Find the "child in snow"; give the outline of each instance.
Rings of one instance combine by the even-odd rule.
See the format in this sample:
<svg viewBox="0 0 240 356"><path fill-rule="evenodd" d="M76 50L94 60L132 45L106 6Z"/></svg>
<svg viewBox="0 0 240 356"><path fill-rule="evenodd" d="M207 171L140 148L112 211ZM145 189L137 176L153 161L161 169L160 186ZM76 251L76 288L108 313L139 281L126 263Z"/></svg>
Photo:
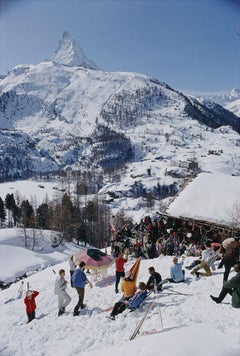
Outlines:
<svg viewBox="0 0 240 356"><path fill-rule="evenodd" d="M35 317L36 304L35 299L39 294L39 292L35 291L28 290L26 293L26 297L24 298L24 302L26 306L26 311L28 318L28 323L32 321Z"/></svg>

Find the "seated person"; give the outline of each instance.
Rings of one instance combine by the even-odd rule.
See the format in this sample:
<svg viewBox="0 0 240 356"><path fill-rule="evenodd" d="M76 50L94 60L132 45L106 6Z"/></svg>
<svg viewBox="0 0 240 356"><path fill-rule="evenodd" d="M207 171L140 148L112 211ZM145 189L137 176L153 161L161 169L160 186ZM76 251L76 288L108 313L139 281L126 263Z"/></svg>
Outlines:
<svg viewBox="0 0 240 356"><path fill-rule="evenodd" d="M180 262L178 262L178 258L176 256L172 259L173 263L172 267L171 265L170 272L171 278L168 279L169 282L179 283L184 281L185 272L182 268L183 264L183 260Z"/></svg>
<svg viewBox="0 0 240 356"><path fill-rule="evenodd" d="M130 299L122 301L121 300L115 304L111 313L109 317L110 319L115 320L115 316L121 313L127 308L131 309L133 310L137 308L147 296L147 289L145 283L141 282L139 284L139 291L133 296Z"/></svg>
<svg viewBox="0 0 240 356"><path fill-rule="evenodd" d="M135 280L133 280L131 271L129 271L123 279L121 285L121 290L123 293L123 295L120 301L128 300L129 299L133 296L136 291L136 284Z"/></svg>
<svg viewBox="0 0 240 356"><path fill-rule="evenodd" d="M194 268L191 272L191 274L196 275L197 278L199 278L199 276L205 276L207 277L212 275L210 267L213 269L211 270L215 270L215 266L214 263L216 259L216 255L217 256L215 252L211 247L211 242L208 240L205 245L205 249L202 253L202 258L199 265ZM206 272L198 272L202 267L205 271Z"/></svg>
<svg viewBox="0 0 240 356"><path fill-rule="evenodd" d="M149 267L148 271L149 271L150 276L148 280L146 285L148 290L152 290L156 285L157 290L161 290L162 287L160 283L161 283L162 279L160 274L159 273L155 271L154 267Z"/></svg>

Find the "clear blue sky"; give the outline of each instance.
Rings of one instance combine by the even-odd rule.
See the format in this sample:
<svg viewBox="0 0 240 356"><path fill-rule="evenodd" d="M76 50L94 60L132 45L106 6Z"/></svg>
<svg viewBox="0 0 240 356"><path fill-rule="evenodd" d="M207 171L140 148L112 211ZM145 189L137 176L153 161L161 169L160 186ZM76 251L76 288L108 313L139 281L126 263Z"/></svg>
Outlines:
<svg viewBox="0 0 240 356"><path fill-rule="evenodd" d="M0 73L3 74L16 65L24 63L38 63L45 60L55 51L58 41L65 30L69 31L73 38L80 43L86 55L93 60L98 66L107 71L129 71L140 72L157 78L178 89L188 89L198 91L219 91L233 88L240 85L240 37L236 35L235 31L240 31L240 2L235 0L61 0L0 0Z"/></svg>

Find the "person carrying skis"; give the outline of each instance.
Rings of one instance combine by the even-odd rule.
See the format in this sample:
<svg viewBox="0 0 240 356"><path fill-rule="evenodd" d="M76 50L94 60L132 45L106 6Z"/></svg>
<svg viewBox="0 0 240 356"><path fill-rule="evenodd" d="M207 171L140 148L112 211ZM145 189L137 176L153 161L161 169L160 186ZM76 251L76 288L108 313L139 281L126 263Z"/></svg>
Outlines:
<svg viewBox="0 0 240 356"><path fill-rule="evenodd" d="M59 275L55 281L54 294L58 296L58 316L60 316L65 313L65 309L69 304L71 300L71 298L67 292L66 293L67 283L68 283L65 279L65 271L64 269L60 269L59 271Z"/></svg>
<svg viewBox="0 0 240 356"><path fill-rule="evenodd" d="M26 312L28 317L28 321L27 323L31 322L35 317L36 304L35 299L39 294L39 292L37 291L27 290L26 295L25 299L24 297L24 301L26 308Z"/></svg>
<svg viewBox="0 0 240 356"><path fill-rule="evenodd" d="M73 285L73 286L76 290L78 294L78 302L75 307L74 310L73 315L75 316L79 315L79 308L83 309L84 308L87 306L84 304L83 303L85 291L85 286L87 283L90 287L91 288L93 287L91 282L87 279L85 272L84 273L85 262L80 262L79 267L74 272L72 277Z"/></svg>

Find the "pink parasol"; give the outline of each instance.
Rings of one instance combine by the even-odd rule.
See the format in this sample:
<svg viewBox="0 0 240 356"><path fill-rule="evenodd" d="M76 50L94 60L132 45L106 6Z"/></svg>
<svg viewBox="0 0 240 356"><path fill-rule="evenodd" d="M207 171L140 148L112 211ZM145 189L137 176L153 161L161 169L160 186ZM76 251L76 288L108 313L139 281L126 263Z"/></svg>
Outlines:
<svg viewBox="0 0 240 356"><path fill-rule="evenodd" d="M81 262L85 262L85 268L90 269L96 270L105 269L109 267L114 261L113 257L99 250L95 249L89 249L87 250L82 250L78 252L74 255L74 261L76 264Z"/></svg>

